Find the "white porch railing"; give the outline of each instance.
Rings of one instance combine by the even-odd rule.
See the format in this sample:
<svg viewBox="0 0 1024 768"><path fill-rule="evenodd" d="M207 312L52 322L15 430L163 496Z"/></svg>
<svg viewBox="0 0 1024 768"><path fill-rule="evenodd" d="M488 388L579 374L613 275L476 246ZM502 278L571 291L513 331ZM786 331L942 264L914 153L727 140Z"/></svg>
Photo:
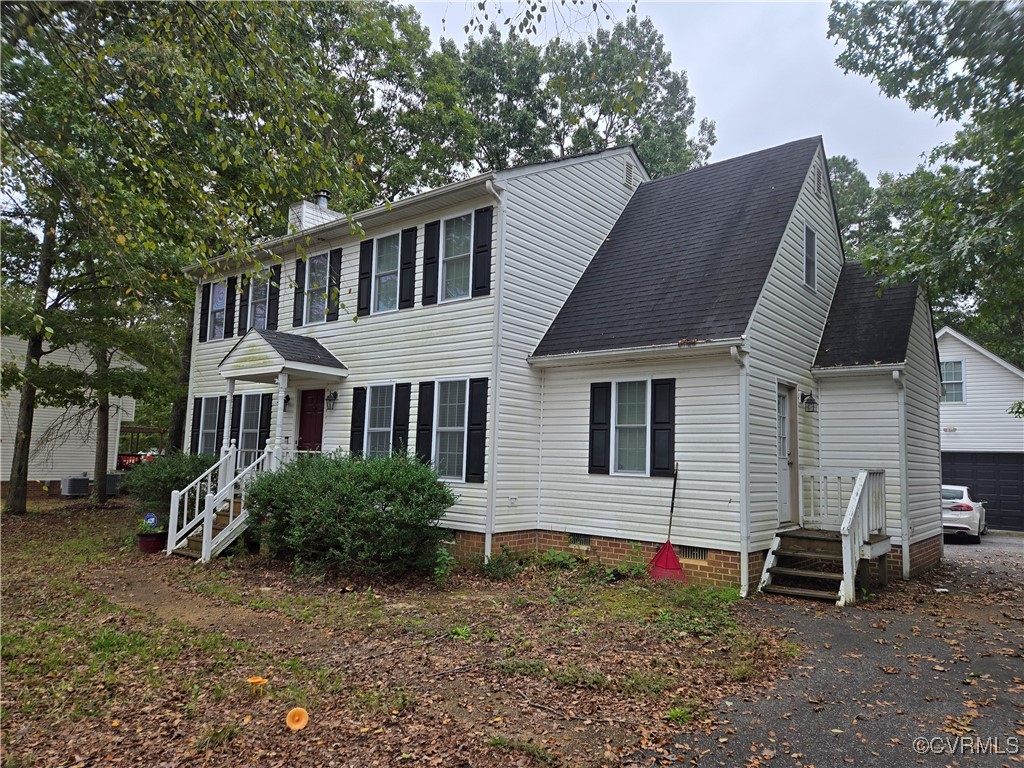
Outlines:
<svg viewBox="0 0 1024 768"><path fill-rule="evenodd" d="M857 568L864 553L864 545L869 543L871 536L885 532L885 482L884 471L879 470L861 471L857 477L840 529L843 553L843 578L838 605L852 604L856 600L855 582Z"/></svg>
<svg viewBox="0 0 1024 768"><path fill-rule="evenodd" d="M206 497L219 489L224 468L233 466L235 459L232 447L223 452L220 460L183 489L172 491L170 504L167 547L167 554L171 554L176 549L186 545L188 539L201 525L204 518Z"/></svg>
<svg viewBox="0 0 1024 768"><path fill-rule="evenodd" d="M232 543L245 528L248 516L246 497L248 485L254 476L264 469L272 466L274 454L273 450L269 445L253 462L235 474L233 478L215 493L208 493L205 497L201 562L208 562ZM213 531L214 521L218 514L227 518L226 524L215 536Z"/></svg>
<svg viewBox="0 0 1024 768"><path fill-rule="evenodd" d="M829 531L838 531L844 519L859 476L863 472L877 472L884 475L884 470L866 470L862 468L836 467L802 468L801 474L800 526L805 528Z"/></svg>

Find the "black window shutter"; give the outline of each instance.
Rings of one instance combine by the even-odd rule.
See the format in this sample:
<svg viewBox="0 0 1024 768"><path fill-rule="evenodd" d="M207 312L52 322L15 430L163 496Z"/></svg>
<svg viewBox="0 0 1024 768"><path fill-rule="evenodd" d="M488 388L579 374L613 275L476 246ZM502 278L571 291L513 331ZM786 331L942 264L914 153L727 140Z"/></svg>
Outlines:
<svg viewBox="0 0 1024 768"><path fill-rule="evenodd" d="M232 399L232 414L229 439L236 439L236 445L240 445L240 437L239 433L241 424L242 399L242 395L234 395Z"/></svg>
<svg viewBox="0 0 1024 768"><path fill-rule="evenodd" d="M490 294L491 274L492 226L492 219L493 211L492 206L475 210L473 254L472 261L472 296L484 296Z"/></svg>
<svg viewBox="0 0 1024 768"><path fill-rule="evenodd" d="M230 338L234 336L235 326L235 309L237 297L237 277L233 276L228 279L226 289L226 304L224 338Z"/></svg>
<svg viewBox="0 0 1024 768"><path fill-rule="evenodd" d="M280 298L281 265L277 264L271 268L270 283L268 294L267 320L266 325L268 330L277 330Z"/></svg>
<svg viewBox="0 0 1024 768"><path fill-rule="evenodd" d="M609 474L610 470L611 424L611 394L612 384L609 382L591 383L589 439L589 454L588 473L593 474Z"/></svg>
<svg viewBox="0 0 1024 768"><path fill-rule="evenodd" d="M357 317L370 315L372 286L373 254L374 243L372 239L360 242L358 281Z"/></svg>
<svg viewBox="0 0 1024 768"><path fill-rule="evenodd" d="M408 444L410 403L411 393L411 383L400 383L395 385L393 408L393 423L391 440L392 452L406 453Z"/></svg>
<svg viewBox="0 0 1024 768"><path fill-rule="evenodd" d="M328 304L327 321L336 321L339 317L340 291L340 280L342 253L342 248L330 250L329 259Z"/></svg>
<svg viewBox="0 0 1024 768"><path fill-rule="evenodd" d="M211 284L207 283L202 286L201 303L201 309L199 323L199 341L203 342L207 341L208 336L209 314L211 298Z"/></svg>
<svg viewBox="0 0 1024 768"><path fill-rule="evenodd" d="M440 244L440 235L441 221L428 222L424 227L424 253L423 276L421 303L425 305L432 305L437 303L438 297L438 279Z"/></svg>
<svg viewBox="0 0 1024 768"><path fill-rule="evenodd" d="M675 379L654 379L651 384L652 401L651 406L651 476L670 477L674 474L674 443Z"/></svg>
<svg viewBox="0 0 1024 768"><path fill-rule="evenodd" d="M399 300L398 305L399 309L414 308L415 254L416 250L417 228L413 227L401 231L400 256L399 291Z"/></svg>
<svg viewBox="0 0 1024 768"><path fill-rule="evenodd" d="M292 327L299 327L303 325L304 309L305 280L306 276L305 263L303 259L297 259L296 265L294 297Z"/></svg>
<svg viewBox="0 0 1024 768"><path fill-rule="evenodd" d="M484 483L487 409L487 394L488 378L479 378L469 380L468 432L466 454L466 482L477 483Z"/></svg>
<svg viewBox="0 0 1024 768"><path fill-rule="evenodd" d="M226 410L226 396L221 396L217 398L217 421L215 442L216 444L215 452L219 455L220 449L223 444Z"/></svg>
<svg viewBox="0 0 1024 768"><path fill-rule="evenodd" d="M239 337L244 336L248 328L249 304L249 290L250 278L243 275L241 278L241 290L238 303L238 318L237 329Z"/></svg>
<svg viewBox="0 0 1024 768"><path fill-rule="evenodd" d="M261 395L260 415L257 445L259 451L265 450L270 434L271 416L271 412L273 397L272 393L265 393Z"/></svg>
<svg viewBox="0 0 1024 768"><path fill-rule="evenodd" d="M434 397L435 386L434 382L421 382L419 386L418 401L418 410L416 432L416 456L425 463L430 463L432 459L432 444Z"/></svg>
<svg viewBox="0 0 1024 768"><path fill-rule="evenodd" d="M366 387L358 387L353 389L353 406L350 437L350 451L353 453L362 453L364 448L364 434L367 391Z"/></svg>
<svg viewBox="0 0 1024 768"><path fill-rule="evenodd" d="M196 455L199 451L202 404L203 402L201 398L194 398L193 403L193 410L191 424L191 429L190 452Z"/></svg>

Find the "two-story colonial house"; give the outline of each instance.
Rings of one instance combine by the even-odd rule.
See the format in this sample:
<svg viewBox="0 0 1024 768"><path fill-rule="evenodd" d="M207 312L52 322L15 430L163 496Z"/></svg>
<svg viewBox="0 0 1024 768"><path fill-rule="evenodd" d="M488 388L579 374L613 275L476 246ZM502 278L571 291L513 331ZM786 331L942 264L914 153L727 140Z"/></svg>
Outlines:
<svg viewBox="0 0 1024 768"><path fill-rule="evenodd" d="M296 452L345 449L373 457L402 449L431 462L460 497L446 517L460 554L490 554L500 548L582 548L612 560L665 541L673 474L679 469L675 520L671 534L691 578L748 588L776 562L780 531L808 528L850 537L851 520L863 530L856 558L892 552L891 566L905 576L936 563L941 548L937 366L928 305L913 286L882 294L857 265L844 264L822 141L814 137L652 181L629 147L484 174L352 216L361 231L322 204L304 203L294 210L298 232L260 245L261 271L229 269L198 285L191 391L192 451L217 452L236 444L235 465L243 468L265 449L280 462ZM193 520L184 515L174 526L183 537Z"/></svg>

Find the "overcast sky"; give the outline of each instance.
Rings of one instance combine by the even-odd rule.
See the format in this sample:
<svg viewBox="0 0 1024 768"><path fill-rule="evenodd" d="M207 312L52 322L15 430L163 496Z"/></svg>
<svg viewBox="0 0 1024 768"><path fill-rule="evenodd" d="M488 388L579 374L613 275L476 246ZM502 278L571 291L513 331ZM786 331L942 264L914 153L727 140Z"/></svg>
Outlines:
<svg viewBox="0 0 1024 768"><path fill-rule="evenodd" d="M902 102L883 97L874 83L856 74L844 75L834 62L839 50L827 36L828 2L658 2L638 0L637 15L650 17L663 36L672 55L672 67L687 72L692 95L696 98L697 118L708 117L716 122L718 140L712 152L712 161L725 159L808 136L822 135L828 156L844 154L854 159L873 182L880 171L903 173L912 171L930 149L953 137L954 124L939 124L929 113L913 112ZM463 43L466 37L463 28L471 15L470 6L463 0L414 1L436 42L442 35ZM614 18L625 19L627 4L608 3ZM567 33L557 18L551 18L547 25L548 34ZM487 7L493 19L497 15L498 4L490 0ZM502 4L502 12L515 12L517 4ZM550 0L548 7L555 7L560 0ZM577 27L578 34L586 35L586 29Z"/></svg>

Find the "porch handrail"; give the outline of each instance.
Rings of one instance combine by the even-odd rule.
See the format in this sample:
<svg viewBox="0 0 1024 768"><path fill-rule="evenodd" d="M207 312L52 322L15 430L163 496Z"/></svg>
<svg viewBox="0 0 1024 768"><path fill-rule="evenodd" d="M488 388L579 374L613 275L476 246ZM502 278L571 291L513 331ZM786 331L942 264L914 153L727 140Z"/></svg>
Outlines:
<svg viewBox="0 0 1024 768"><path fill-rule="evenodd" d="M843 577L838 604L845 605L854 603L856 599L855 582L857 568L861 558L861 549L870 539L871 535L881 533L885 527L885 487L883 470L862 470L857 473L856 479L844 517L840 526L843 556Z"/></svg>
<svg viewBox="0 0 1024 768"><path fill-rule="evenodd" d="M170 554L177 548L185 544L189 536L198 528L204 517L205 508L200 502L218 486L221 470L226 462L234 463L234 451L230 448L222 452L221 458L206 471L182 489L172 491L169 514L167 548L165 553Z"/></svg>
<svg viewBox="0 0 1024 768"><path fill-rule="evenodd" d="M201 562L208 562L232 543L246 527L248 515L246 496L249 481L259 472L272 465L274 450L268 439L266 447L253 462L235 474L233 478L215 493L207 493L205 498ZM228 520L227 525L214 536L213 526L218 510L226 514Z"/></svg>

